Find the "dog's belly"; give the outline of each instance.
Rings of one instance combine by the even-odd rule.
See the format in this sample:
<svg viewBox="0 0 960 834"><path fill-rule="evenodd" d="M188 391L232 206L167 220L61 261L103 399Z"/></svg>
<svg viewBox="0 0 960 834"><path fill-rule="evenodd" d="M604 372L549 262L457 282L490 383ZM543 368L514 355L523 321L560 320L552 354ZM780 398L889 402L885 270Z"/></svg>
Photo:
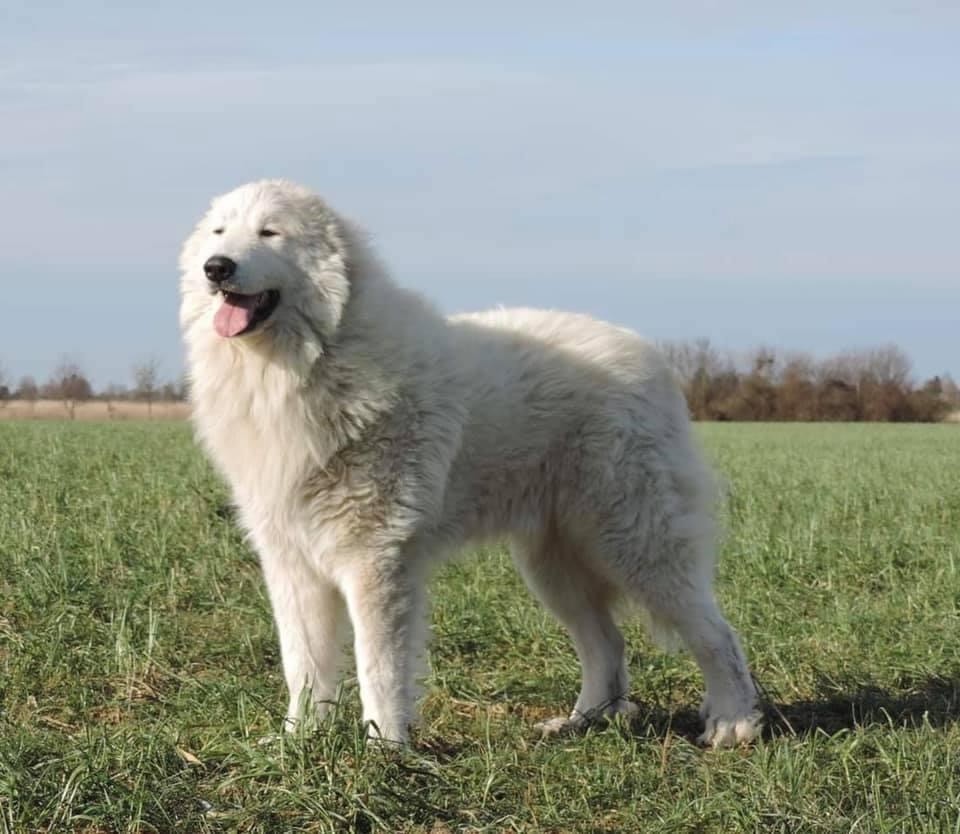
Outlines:
<svg viewBox="0 0 960 834"><path fill-rule="evenodd" d="M462 541L481 540L513 534L528 534L542 528L562 506L564 484L569 484L573 475L569 462L558 444L549 444L550 434L519 431L500 437L488 430L482 441L468 435L468 443L451 467L444 498L441 525ZM514 429L523 428L515 424Z"/></svg>

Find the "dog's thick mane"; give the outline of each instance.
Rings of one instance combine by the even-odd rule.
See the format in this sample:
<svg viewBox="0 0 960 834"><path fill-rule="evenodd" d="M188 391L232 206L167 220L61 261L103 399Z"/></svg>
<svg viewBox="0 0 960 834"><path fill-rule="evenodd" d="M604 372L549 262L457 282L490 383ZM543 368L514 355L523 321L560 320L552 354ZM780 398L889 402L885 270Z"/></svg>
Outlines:
<svg viewBox="0 0 960 834"><path fill-rule="evenodd" d="M447 333L443 317L419 296L396 285L385 272L362 233L345 221L340 228L347 251L346 264L349 289L333 332L326 332L304 316L297 316L295 327L266 339L224 340L208 329L190 341L191 367L204 367L204 374L190 381L196 425L205 444L213 448L222 443L246 442L264 458L256 467L242 466L252 479L261 480L266 474L280 491L302 482L311 470L324 469L339 452L361 440L367 432L395 410L400 397L415 401L432 396L422 370L444 354L435 344L424 346L418 336L424 332Z"/></svg>

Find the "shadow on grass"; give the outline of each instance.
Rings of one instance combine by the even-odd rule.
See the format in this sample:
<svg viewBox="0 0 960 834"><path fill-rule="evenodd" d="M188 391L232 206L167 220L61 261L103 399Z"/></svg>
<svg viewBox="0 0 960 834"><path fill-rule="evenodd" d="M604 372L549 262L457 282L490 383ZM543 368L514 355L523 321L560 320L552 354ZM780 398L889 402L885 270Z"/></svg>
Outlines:
<svg viewBox="0 0 960 834"><path fill-rule="evenodd" d="M764 719L763 738L803 737L817 733L832 735L839 732L877 727L910 728L926 725L938 728L960 722L960 680L934 676L925 680L904 682L900 688L885 688L873 685L854 684L842 685L833 680L822 680L818 688L822 694L809 699L788 702L767 693L763 703ZM695 709L668 710L654 705L640 705L640 710L630 721L630 733L647 737L664 738L669 734L680 736L695 745L704 725Z"/></svg>
<svg viewBox="0 0 960 834"><path fill-rule="evenodd" d="M921 726L925 723L933 727L944 727L960 721L960 680L934 676L925 680L906 682L898 690L871 685L856 685L840 686L834 681L823 681L819 688L824 695L812 699L789 702L768 701L765 706L766 718L765 737L801 736L819 732L833 734L841 731L880 726L900 728Z"/></svg>

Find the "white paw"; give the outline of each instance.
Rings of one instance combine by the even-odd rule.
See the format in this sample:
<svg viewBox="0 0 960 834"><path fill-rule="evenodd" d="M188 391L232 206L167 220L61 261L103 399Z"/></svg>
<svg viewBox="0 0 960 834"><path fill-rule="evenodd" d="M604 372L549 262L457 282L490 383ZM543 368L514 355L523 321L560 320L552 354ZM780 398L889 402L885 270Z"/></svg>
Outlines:
<svg viewBox="0 0 960 834"><path fill-rule="evenodd" d="M409 742L409 725L405 723L386 724L382 727L372 720L368 719L364 722L367 742L380 745L386 748L406 746Z"/></svg>
<svg viewBox="0 0 960 834"><path fill-rule="evenodd" d="M537 731L544 737L556 736L575 732L583 728L586 722L582 717L574 715L570 717L558 716L547 720L536 722L534 726Z"/></svg>
<svg viewBox="0 0 960 834"><path fill-rule="evenodd" d="M705 731L698 737L698 741L701 745L715 748L727 748L750 743L758 737L762 729L762 714L756 707L738 713L728 714L707 713L705 720Z"/></svg>
<svg viewBox="0 0 960 834"><path fill-rule="evenodd" d="M604 720L609 720L618 715L631 716L637 712L639 708L632 702L622 698L602 709L591 710L584 713L574 710L569 717L560 716L538 722L533 726L545 737L573 733L581 731L591 724Z"/></svg>
<svg viewBox="0 0 960 834"><path fill-rule="evenodd" d="M639 707L635 703L624 698L620 698L612 705L604 711L604 717L612 720L616 716L621 715L628 719L639 712Z"/></svg>

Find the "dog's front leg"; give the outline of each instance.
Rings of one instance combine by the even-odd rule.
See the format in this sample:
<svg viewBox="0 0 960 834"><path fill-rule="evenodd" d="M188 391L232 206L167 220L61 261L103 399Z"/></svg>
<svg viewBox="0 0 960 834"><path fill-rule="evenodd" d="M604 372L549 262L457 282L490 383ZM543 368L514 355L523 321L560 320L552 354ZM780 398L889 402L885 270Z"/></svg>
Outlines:
<svg viewBox="0 0 960 834"><path fill-rule="evenodd" d="M323 718L336 696L344 635L345 615L343 598L334 584L314 571L297 553L261 551L261 560L279 637L283 669L290 698L284 729L293 730L302 718Z"/></svg>
<svg viewBox="0 0 960 834"><path fill-rule="evenodd" d="M401 743L407 742L417 694L417 680L426 643L424 581L412 566L397 555L381 556L355 562L347 571L341 586L354 630L356 661L365 724L370 737Z"/></svg>

